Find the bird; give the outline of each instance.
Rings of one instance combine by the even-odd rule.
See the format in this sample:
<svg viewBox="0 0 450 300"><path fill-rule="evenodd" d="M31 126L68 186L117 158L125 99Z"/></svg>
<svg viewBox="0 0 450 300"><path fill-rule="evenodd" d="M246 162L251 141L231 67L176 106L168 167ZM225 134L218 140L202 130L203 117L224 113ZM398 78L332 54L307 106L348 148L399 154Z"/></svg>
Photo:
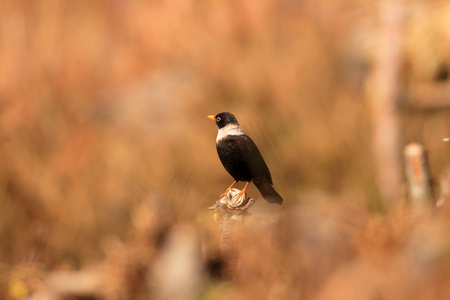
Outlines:
<svg viewBox="0 0 450 300"><path fill-rule="evenodd" d="M218 132L216 140L216 147L219 158L227 172L234 178L234 181L221 196L222 197L228 193L238 181L246 182L244 189L240 192L236 194L237 198L243 195L250 182L254 183L264 199L270 203L282 204L283 199L272 186L273 184L271 174L259 150L253 141L243 130L234 115L228 112L223 112L216 115L208 115L207 117L215 122L218 127Z"/></svg>

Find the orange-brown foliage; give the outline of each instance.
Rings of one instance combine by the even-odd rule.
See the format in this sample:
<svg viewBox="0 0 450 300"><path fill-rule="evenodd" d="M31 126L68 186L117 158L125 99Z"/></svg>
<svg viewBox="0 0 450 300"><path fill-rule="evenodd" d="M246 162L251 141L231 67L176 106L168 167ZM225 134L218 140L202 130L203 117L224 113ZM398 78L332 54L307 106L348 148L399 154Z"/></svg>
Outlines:
<svg viewBox="0 0 450 300"><path fill-rule="evenodd" d="M397 211L386 214L376 189L371 148L370 112L364 95L366 79L370 72L378 25L378 2L369 0L299 1L288 0L236 1L165 1L113 1L3 0L0 9L0 297L16 297L44 289L43 279L54 270L75 270L102 263L106 274L121 274L129 262L114 261L125 253L148 267L163 248L165 234L178 224L190 224L200 237L205 262L217 252L217 226L207 209L233 180L222 168L215 152L216 127L205 116L230 110L259 146L271 170L275 185L285 200L278 219L256 209L236 247L243 262L230 286L205 279L199 286L203 299L440 299L449 298L449 271L448 208L444 208L434 216L415 219ZM416 1L404 5L405 12L401 90L421 83L446 84L450 64L449 3L437 1ZM441 140L450 134L447 110L424 111L401 109L400 114L404 142L418 141L428 148L432 174L436 179L449 161L449 145ZM103 292L112 298L143 297L145 292ZM152 220L142 229L136 214L145 203L151 203L143 218ZM249 188L250 195L258 197L257 189ZM269 206L258 198L257 207Z"/></svg>

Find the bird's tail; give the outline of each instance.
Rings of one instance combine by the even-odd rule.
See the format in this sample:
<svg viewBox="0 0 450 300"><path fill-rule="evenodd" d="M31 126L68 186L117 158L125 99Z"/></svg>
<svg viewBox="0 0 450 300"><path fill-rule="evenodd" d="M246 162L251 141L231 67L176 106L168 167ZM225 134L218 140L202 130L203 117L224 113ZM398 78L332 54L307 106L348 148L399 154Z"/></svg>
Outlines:
<svg viewBox="0 0 450 300"><path fill-rule="evenodd" d="M280 205L281 205L283 201L282 197L278 194L270 183L271 182L262 182L256 181L254 183L265 200L269 202L270 203L276 203Z"/></svg>

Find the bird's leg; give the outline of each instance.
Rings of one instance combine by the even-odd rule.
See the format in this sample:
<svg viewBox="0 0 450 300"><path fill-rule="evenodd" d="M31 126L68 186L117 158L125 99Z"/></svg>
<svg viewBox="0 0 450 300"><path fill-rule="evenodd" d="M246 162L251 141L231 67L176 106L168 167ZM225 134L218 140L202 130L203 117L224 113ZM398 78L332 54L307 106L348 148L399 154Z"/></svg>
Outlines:
<svg viewBox="0 0 450 300"><path fill-rule="evenodd" d="M241 191L235 195L235 199L236 197L237 199L243 195L245 194L247 186L248 186L250 182L247 182L245 186L242 191Z"/></svg>
<svg viewBox="0 0 450 300"><path fill-rule="evenodd" d="M231 189L238 181L234 181L227 189L224 193L220 195L220 199L221 198L228 194L228 193Z"/></svg>

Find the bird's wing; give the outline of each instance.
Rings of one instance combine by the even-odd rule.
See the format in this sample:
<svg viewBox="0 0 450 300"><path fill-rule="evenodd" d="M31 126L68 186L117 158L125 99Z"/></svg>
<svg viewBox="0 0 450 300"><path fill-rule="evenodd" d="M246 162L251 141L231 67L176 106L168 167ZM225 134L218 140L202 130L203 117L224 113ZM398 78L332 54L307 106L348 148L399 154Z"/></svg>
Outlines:
<svg viewBox="0 0 450 300"><path fill-rule="evenodd" d="M247 141L242 144L246 146L242 148L242 155L247 166L250 171L251 169L252 176L254 179L258 179L268 181L272 184L272 180L270 172L259 150L256 145L251 138L244 134L243 138Z"/></svg>

